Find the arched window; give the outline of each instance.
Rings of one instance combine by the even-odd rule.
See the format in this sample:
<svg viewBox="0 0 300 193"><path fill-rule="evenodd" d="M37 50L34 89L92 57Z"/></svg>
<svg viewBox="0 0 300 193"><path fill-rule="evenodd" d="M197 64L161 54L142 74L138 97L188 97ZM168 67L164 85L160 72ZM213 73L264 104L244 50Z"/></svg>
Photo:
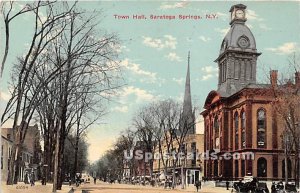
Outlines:
<svg viewBox="0 0 300 193"><path fill-rule="evenodd" d="M215 138L215 148L219 148L219 142L220 144L219 137L219 123L218 116L215 116L214 120L214 124Z"/></svg>
<svg viewBox="0 0 300 193"><path fill-rule="evenodd" d="M242 130L241 134L242 132L241 139L241 144L242 148L244 148L246 144L245 143L246 136L245 135L246 131L245 133L246 127L246 116L244 110L241 115L241 127L242 125L241 130Z"/></svg>
<svg viewBox="0 0 300 193"><path fill-rule="evenodd" d="M257 177L267 177L267 160L264 158L262 157L258 159L257 162Z"/></svg>
<svg viewBox="0 0 300 193"><path fill-rule="evenodd" d="M266 134L265 136L266 128L266 115L265 110L261 109L260 108L257 112L257 147L260 148L265 148L266 142L265 144L266 140Z"/></svg>
<svg viewBox="0 0 300 193"><path fill-rule="evenodd" d="M235 112L234 117L235 132L235 149L238 149L238 135L239 121L238 112Z"/></svg>

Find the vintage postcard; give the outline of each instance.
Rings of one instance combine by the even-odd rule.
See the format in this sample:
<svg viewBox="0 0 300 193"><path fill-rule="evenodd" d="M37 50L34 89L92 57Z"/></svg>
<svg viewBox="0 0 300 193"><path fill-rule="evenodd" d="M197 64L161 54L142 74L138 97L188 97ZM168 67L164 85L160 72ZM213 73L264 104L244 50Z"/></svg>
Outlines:
<svg viewBox="0 0 300 193"><path fill-rule="evenodd" d="M1 1L0 78L1 152L1 193L43 192L74 193L203 192L207 193L226 192L299 192L300 164L300 1L295 1L183 1Z"/></svg>

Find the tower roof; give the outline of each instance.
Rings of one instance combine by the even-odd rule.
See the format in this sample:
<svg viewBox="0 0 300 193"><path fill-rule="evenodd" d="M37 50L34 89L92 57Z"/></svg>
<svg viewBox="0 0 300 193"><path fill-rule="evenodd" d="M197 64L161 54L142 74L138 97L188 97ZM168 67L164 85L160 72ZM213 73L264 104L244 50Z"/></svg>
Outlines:
<svg viewBox="0 0 300 193"><path fill-rule="evenodd" d="M230 29L224 38L220 49L220 57L224 52L229 51L239 51L246 52L255 53L257 52L256 47L256 42L254 36L251 31L245 23L246 23L247 20L246 9L248 7L242 4L236 4L231 7L229 12L231 12L231 21L230 23L231 27Z"/></svg>
<svg viewBox="0 0 300 193"><path fill-rule="evenodd" d="M256 80L257 58L261 53L257 52L255 38L251 31L246 24L247 19L246 10L246 6L241 4L237 4L232 6L230 10L231 14L230 29L224 38L221 46L219 55L217 59L214 61L218 63L219 74L218 79L218 93L222 96L229 96L237 92L242 89L249 84L255 84Z"/></svg>
<svg viewBox="0 0 300 193"><path fill-rule="evenodd" d="M184 99L182 117L181 124L181 128L184 129L188 129L187 132L189 134L193 134L195 133L194 116L192 108L191 92L190 79L190 51L188 54L188 64L186 78L185 88Z"/></svg>
<svg viewBox="0 0 300 193"><path fill-rule="evenodd" d="M231 6L231 7L229 11L230 12L231 12L235 9L233 8L240 8L245 9L248 7L246 5L242 4L238 4Z"/></svg>
<svg viewBox="0 0 300 193"><path fill-rule="evenodd" d="M224 53L227 50L252 52L256 53L257 52L256 47L256 42L254 36L249 28L244 24L240 23L235 23L237 24L233 24L228 32L224 38L220 49L220 55ZM244 47L241 47L240 42L241 41L243 41L247 43L248 44Z"/></svg>
<svg viewBox="0 0 300 193"><path fill-rule="evenodd" d="M186 77L185 88L184 98L183 109L183 116L188 116L192 114L192 106L191 95L190 78L190 51L188 54L188 64Z"/></svg>

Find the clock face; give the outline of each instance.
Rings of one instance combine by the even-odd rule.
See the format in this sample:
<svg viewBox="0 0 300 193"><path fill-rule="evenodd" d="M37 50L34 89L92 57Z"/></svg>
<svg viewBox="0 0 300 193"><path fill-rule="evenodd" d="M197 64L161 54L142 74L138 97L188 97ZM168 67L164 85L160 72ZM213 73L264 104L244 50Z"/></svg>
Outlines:
<svg viewBox="0 0 300 193"><path fill-rule="evenodd" d="M240 18L238 19L244 18L245 14L244 11L239 9L238 11L237 9L235 16L236 14L236 18Z"/></svg>

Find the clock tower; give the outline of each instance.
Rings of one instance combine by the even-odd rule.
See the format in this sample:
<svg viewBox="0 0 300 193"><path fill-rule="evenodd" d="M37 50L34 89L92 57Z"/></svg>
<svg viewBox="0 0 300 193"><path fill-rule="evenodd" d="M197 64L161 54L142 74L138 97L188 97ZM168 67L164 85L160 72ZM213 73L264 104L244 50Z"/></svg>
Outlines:
<svg viewBox="0 0 300 193"><path fill-rule="evenodd" d="M245 23L247 22L246 15L246 6L242 4L238 4L232 6L229 11L231 16L230 29L224 38L221 45L219 57L214 61L218 63L219 73L218 87L218 91L222 96L226 97L231 95L237 92L243 88L247 86L256 85L256 72L257 58L261 53L257 52L255 39L252 33Z"/></svg>
<svg viewBox="0 0 300 193"><path fill-rule="evenodd" d="M231 12L231 20L230 24L232 25L235 22L242 22L242 23L246 22L247 18L246 20L245 14L246 16L245 12L246 6L242 4L240 4L232 6L229 12Z"/></svg>

